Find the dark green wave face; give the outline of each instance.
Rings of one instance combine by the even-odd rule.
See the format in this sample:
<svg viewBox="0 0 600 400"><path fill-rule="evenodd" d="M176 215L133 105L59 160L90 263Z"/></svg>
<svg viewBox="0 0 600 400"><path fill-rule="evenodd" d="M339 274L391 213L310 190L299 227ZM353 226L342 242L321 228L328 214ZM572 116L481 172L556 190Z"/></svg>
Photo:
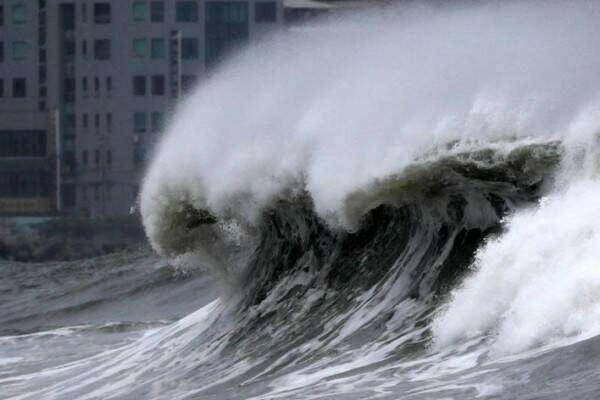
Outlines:
<svg viewBox="0 0 600 400"><path fill-rule="evenodd" d="M408 301L419 305L415 313L406 319L404 329L415 329L420 325L426 326L429 314L459 281L472 264L476 252L488 238L498 235L502 230L502 219L515 210L535 204L560 159L559 143L520 147L500 159L491 152L466 153L410 168L404 174L374 183L370 190L355 193L348 198L348 209L360 215L352 230L333 229L315 213L309 196L277 200L264 213L260 224L258 244L250 259L243 283L245 298L237 314L241 321L234 343L252 341L247 348L260 354L268 350L260 345L273 346L273 339L268 340L269 331L278 330L285 349L293 343L336 337L343 325L327 326L322 321L334 321L339 314L348 313L364 301L366 294L373 302L382 301L390 302L372 319L359 328L361 341L377 340L382 324L394 315L393 307ZM417 340L422 351L426 350L428 333L424 332ZM294 314L294 322L287 332L285 321ZM313 298L315 291L322 294L317 302ZM247 310L260 309L258 314Z"/></svg>

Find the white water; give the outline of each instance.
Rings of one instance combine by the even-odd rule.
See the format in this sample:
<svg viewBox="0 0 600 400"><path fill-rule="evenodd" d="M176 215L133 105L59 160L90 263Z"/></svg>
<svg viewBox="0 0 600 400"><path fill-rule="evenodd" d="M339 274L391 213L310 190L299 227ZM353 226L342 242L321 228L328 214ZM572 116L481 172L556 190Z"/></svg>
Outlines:
<svg viewBox="0 0 600 400"><path fill-rule="evenodd" d="M490 333L493 349L501 353L513 353L566 336L580 335L589 336L600 333L600 218L600 186L598 181L584 179L563 192L546 197L538 209L521 212L511 218L507 225L507 232L480 250L475 264L476 272L466 280L463 286L455 291L447 309L438 317L433 326L438 345L443 346L459 338L471 338Z"/></svg>
<svg viewBox="0 0 600 400"><path fill-rule="evenodd" d="M297 30L247 50L202 85L180 107L148 171L141 196L141 210L148 235L156 250L163 251L162 234L169 226L169 214L180 199L220 216L252 222L263 205L283 190L303 180L313 199L318 213L332 223L346 223L349 217L343 203L348 195L378 180L399 173L421 158L432 159L455 152L492 146L499 152L515 147L515 142L561 140L566 148L566 164L555 188L550 188L543 207L520 212L509 220L506 233L480 251L474 271L433 324L436 343L441 346L463 339L487 334L498 352L517 352L554 338L598 329L593 317L599 312L600 236L597 225L600 203L595 158L580 149L595 149L594 136L600 126L600 53L596 42L600 34L600 3L589 1L524 2L432 8L392 9L377 15L363 15L331 23L315 36ZM445 144L458 139L460 144L448 150Z"/></svg>

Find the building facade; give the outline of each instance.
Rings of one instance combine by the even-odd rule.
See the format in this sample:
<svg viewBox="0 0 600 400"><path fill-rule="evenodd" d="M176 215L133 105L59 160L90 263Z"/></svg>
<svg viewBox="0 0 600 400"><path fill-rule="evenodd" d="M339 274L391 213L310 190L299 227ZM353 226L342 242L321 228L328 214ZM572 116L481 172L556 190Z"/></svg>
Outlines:
<svg viewBox="0 0 600 400"><path fill-rule="evenodd" d="M166 0L162 1L116 0L93 1L89 0L0 0L0 213L27 213L15 204L29 204L41 213L53 209L59 212L97 217L126 214L135 203L143 169L154 144L160 135L167 115L180 97L233 49L278 28L283 20L282 0ZM13 143L16 139L37 144L24 153L4 143ZM29 189L20 188L15 170L28 177ZM35 194L40 201L36 203L31 200L34 183L39 181Z"/></svg>

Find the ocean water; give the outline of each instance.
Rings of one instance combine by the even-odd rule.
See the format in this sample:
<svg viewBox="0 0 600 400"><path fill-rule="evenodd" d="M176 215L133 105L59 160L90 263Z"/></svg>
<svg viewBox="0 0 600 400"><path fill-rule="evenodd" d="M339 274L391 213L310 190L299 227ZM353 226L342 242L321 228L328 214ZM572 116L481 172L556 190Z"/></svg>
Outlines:
<svg viewBox="0 0 600 400"><path fill-rule="evenodd" d="M600 79L600 34L600 3L593 1L508 1L396 6L323 21L282 32L233 56L177 108L146 172L139 207L152 251L120 254L70 263L34 264L0 263L0 399L595 399L600 397Z"/></svg>

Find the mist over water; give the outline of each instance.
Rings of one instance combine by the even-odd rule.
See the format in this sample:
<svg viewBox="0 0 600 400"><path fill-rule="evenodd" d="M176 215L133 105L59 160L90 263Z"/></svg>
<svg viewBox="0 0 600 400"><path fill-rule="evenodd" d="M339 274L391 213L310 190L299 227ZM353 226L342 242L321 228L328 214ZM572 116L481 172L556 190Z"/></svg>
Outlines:
<svg viewBox="0 0 600 400"><path fill-rule="evenodd" d="M600 229L600 50L600 3L593 1L507 1L393 6L292 28L247 48L230 59L179 105L149 166L140 197L140 208L148 238L155 250L174 265L149 268L147 285L131 284L136 290L119 289L118 312L111 314L110 299L102 297L100 311L87 313L99 282L81 276L82 292L72 279L56 305L62 305L42 327L62 327L36 332L39 316L19 301L0 321L22 335L0 337L0 384L11 399L57 398L62 399L464 399L593 399L599 397ZM103 259L101 286L127 287L157 259L146 255L135 259ZM48 275L26 272L28 293L53 307L36 289ZM19 358L28 345L41 349L53 345L52 362L39 363L45 351L37 349L29 359ZM86 326L64 327L72 314ZM142 321L105 325L113 319L138 318ZM159 299L149 321L147 299ZM86 346L88 337L99 346Z"/></svg>

